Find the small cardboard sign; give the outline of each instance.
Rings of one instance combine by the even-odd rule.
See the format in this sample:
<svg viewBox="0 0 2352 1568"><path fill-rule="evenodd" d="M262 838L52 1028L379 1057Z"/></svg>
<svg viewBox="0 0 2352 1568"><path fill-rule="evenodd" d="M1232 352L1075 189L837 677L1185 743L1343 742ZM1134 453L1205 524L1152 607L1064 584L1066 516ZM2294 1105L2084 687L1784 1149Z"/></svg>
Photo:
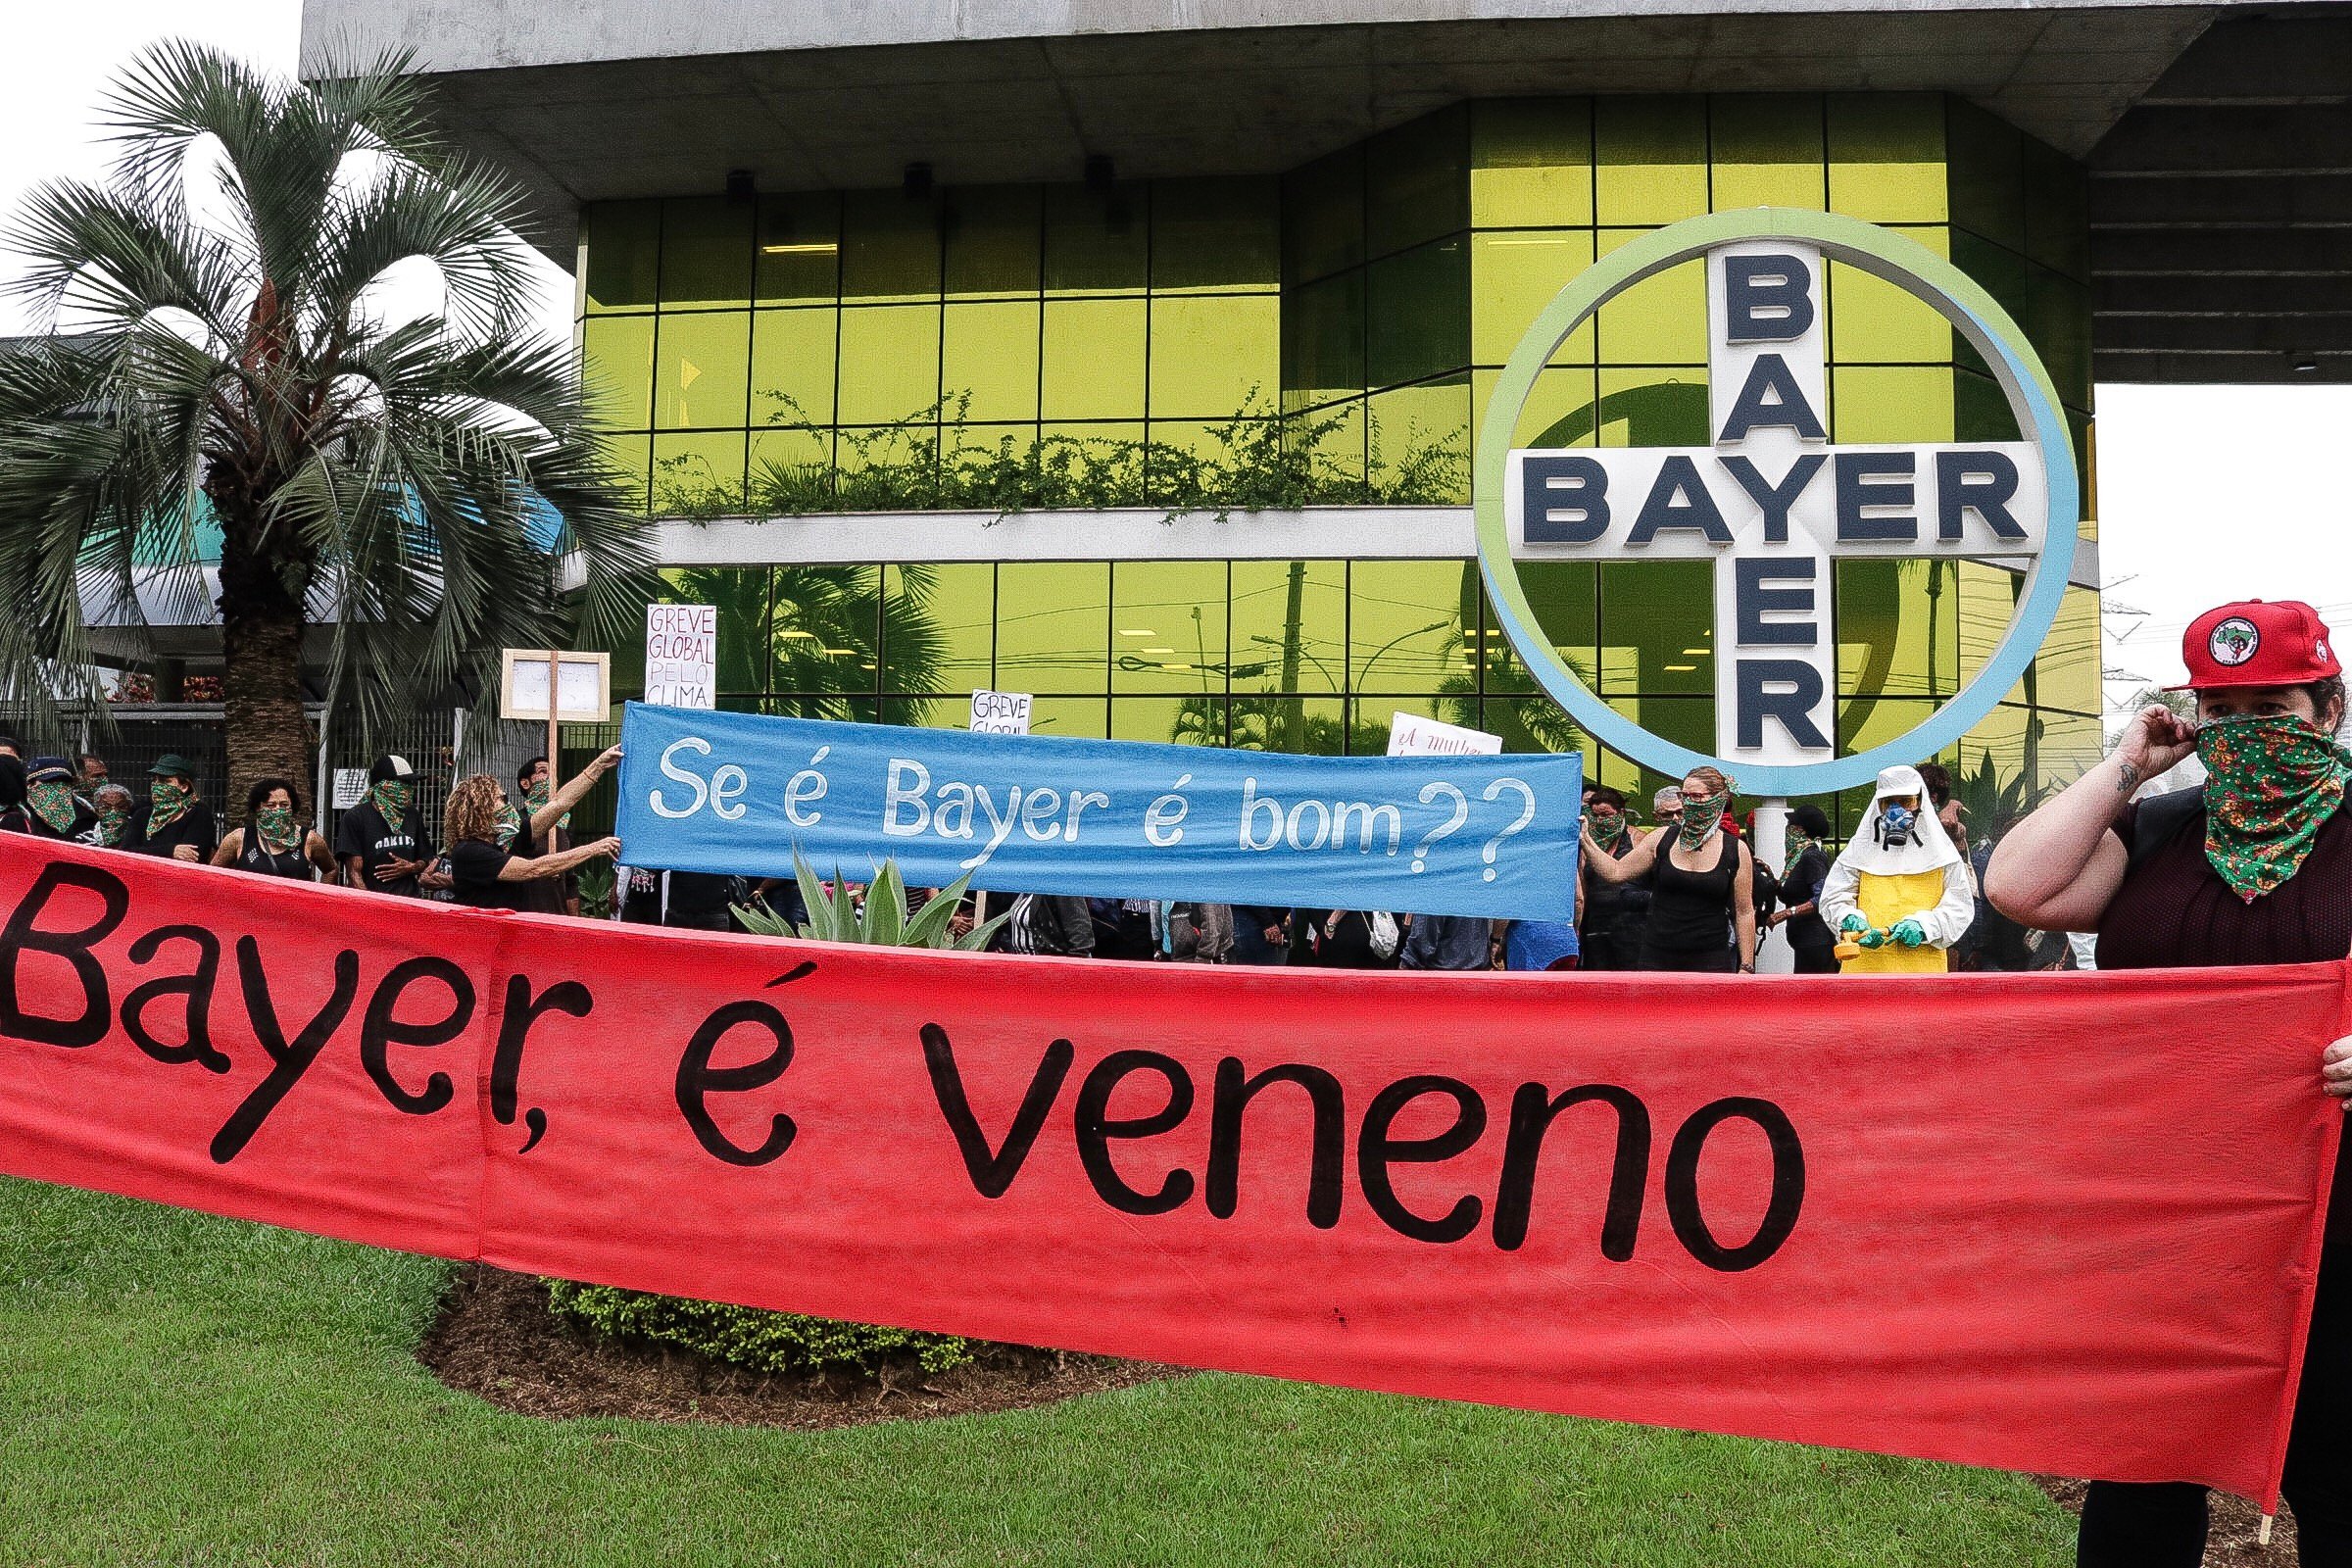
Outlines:
<svg viewBox="0 0 2352 1568"><path fill-rule="evenodd" d="M716 663L716 610L712 606L649 604L646 612L644 700L647 704L708 710L714 708Z"/></svg>
<svg viewBox="0 0 2352 1568"><path fill-rule="evenodd" d="M1393 712L1387 756L1499 755L1503 747L1500 736L1408 712Z"/></svg>
<svg viewBox="0 0 2352 1568"><path fill-rule="evenodd" d="M974 689L971 696L969 731L979 733L1025 735L1029 733L1033 698L1032 694Z"/></svg>
<svg viewBox="0 0 2352 1568"><path fill-rule="evenodd" d="M559 665L556 719L577 723L602 723L611 721L609 655L601 652L561 652L555 656ZM503 650L500 712L502 719L544 722L549 720L550 655L546 650Z"/></svg>
<svg viewBox="0 0 2352 1568"><path fill-rule="evenodd" d="M368 795L368 770L362 768L338 767L332 772L331 808L337 810L351 809L360 804Z"/></svg>

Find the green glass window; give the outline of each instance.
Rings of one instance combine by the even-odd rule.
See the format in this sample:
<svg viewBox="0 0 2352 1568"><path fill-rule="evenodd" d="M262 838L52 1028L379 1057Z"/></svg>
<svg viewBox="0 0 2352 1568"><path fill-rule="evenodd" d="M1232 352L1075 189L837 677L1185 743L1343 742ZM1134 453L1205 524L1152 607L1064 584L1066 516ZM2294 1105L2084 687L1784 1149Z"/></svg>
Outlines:
<svg viewBox="0 0 2352 1568"><path fill-rule="evenodd" d="M2038 141L2028 137L2024 146L2025 215L2026 252L2032 260L2080 281L2089 279L2087 169Z"/></svg>
<svg viewBox="0 0 2352 1568"><path fill-rule="evenodd" d="M1502 366L1541 312L1567 283L1592 266L1594 256L1592 234L1582 230L1489 230L1476 233L1472 241L1472 363L1482 366ZM1588 318L1551 357L1554 364L1591 364L1594 358L1593 324Z"/></svg>
<svg viewBox="0 0 2352 1568"><path fill-rule="evenodd" d="M866 303L907 302L937 298L941 287L941 252L938 214L933 202L895 189L849 192L843 199L841 250L841 289L843 300Z"/></svg>
<svg viewBox="0 0 2352 1568"><path fill-rule="evenodd" d="M599 437L598 444L600 455L613 469L615 480L625 491L625 506L644 509L650 502L651 437L640 433Z"/></svg>
<svg viewBox="0 0 2352 1568"><path fill-rule="evenodd" d="M1477 599L1457 561L1358 561L1351 564L1348 630L1352 688L1366 692L1426 693L1463 689L1465 668L1460 656L1476 639Z"/></svg>
<svg viewBox="0 0 2352 1568"><path fill-rule="evenodd" d="M945 416L956 417L953 399L970 395L961 416L973 421L1036 420L1039 409L1039 373L1040 305L1035 299L974 303L951 303L944 310L941 381L943 395L951 400Z"/></svg>
<svg viewBox="0 0 2352 1568"><path fill-rule="evenodd" d="M878 688L879 570L871 565L820 564L778 566L772 572L769 690L781 693L823 694L870 694Z"/></svg>
<svg viewBox="0 0 2352 1568"><path fill-rule="evenodd" d="M2102 708L2100 604L2096 591L2072 585L2066 591L2059 613L2034 662L2034 697L2042 707L2096 715Z"/></svg>
<svg viewBox="0 0 2352 1568"><path fill-rule="evenodd" d="M1145 414L1148 307L1143 298L1049 299L1044 308L1041 413L1046 420L1133 419Z"/></svg>
<svg viewBox="0 0 2352 1568"><path fill-rule="evenodd" d="M690 512L717 507L739 508L745 499L746 442L744 430L657 435L653 439L653 499L657 512Z"/></svg>
<svg viewBox="0 0 2352 1568"><path fill-rule="evenodd" d="M1597 384L1594 370L1585 366L1561 366L1541 370L1523 406L1514 431L1513 446L1547 448L1597 444ZM1472 375L1473 448L1501 372L1484 368Z"/></svg>
<svg viewBox="0 0 2352 1568"><path fill-rule="evenodd" d="M1833 211L1882 223L1941 223L1948 218L1944 109L1940 94L1829 94L1825 103L1830 206Z"/></svg>
<svg viewBox="0 0 2352 1568"><path fill-rule="evenodd" d="M1595 100L1594 142L1597 221L1604 225L1657 226L1708 211L1707 128L1705 100L1694 96L1664 97L1605 96Z"/></svg>
<svg viewBox="0 0 2352 1568"><path fill-rule="evenodd" d="M885 697L880 704L880 722L904 726L957 730L967 726L967 700L959 695L930 698Z"/></svg>
<svg viewBox="0 0 2352 1568"><path fill-rule="evenodd" d="M1290 450L1283 433L1268 420L1153 420L1148 425L1149 497L1153 504L1199 494L1197 486L1188 488L1188 476L1198 481L1204 469L1216 466L1230 468L1253 463L1258 442L1268 443L1273 450Z"/></svg>
<svg viewBox="0 0 2352 1568"><path fill-rule="evenodd" d="M1645 696L1613 700L1611 706L1630 720L1660 737L1707 756L1715 752L1715 720L1713 697L1673 697ZM1653 821L1651 805L1656 789L1683 780L1645 768L1639 770L1633 790L1628 790L1629 802L1637 804L1643 821Z"/></svg>
<svg viewBox="0 0 2352 1568"><path fill-rule="evenodd" d="M1613 782L1605 770L1614 764L1629 778L1636 774L1633 765L1604 753L1598 755L1568 714L1546 696L1490 696L1480 705L1481 712L1474 726L1501 737L1505 754L1585 752L1587 759L1587 777L1596 783Z"/></svg>
<svg viewBox="0 0 2352 1568"><path fill-rule="evenodd" d="M1038 293L1041 278L1042 210L1039 188L1030 185L960 188L950 195L946 211L946 293L952 298L987 298Z"/></svg>
<svg viewBox="0 0 2352 1568"><path fill-rule="evenodd" d="M1270 296L1194 296L1155 297L1151 303L1150 411L1154 417L1217 418L1252 406L1272 411L1280 366L1280 315L1278 299Z"/></svg>
<svg viewBox="0 0 2352 1568"><path fill-rule="evenodd" d="M743 308L749 304L752 283L754 204L720 197L672 199L663 203L661 273L662 309Z"/></svg>
<svg viewBox="0 0 2352 1568"><path fill-rule="evenodd" d="M1960 596L1957 563L1928 560L1848 560L1834 563L1838 691L1846 693L1877 693L1891 697L1945 698L1957 691L1960 677Z"/></svg>
<svg viewBox="0 0 2352 1568"><path fill-rule="evenodd" d="M1142 292L1149 281L1150 218L1148 186L1121 185L1105 193L1075 186L1047 186L1044 196L1044 289L1049 296Z"/></svg>
<svg viewBox="0 0 2352 1568"><path fill-rule="evenodd" d="M1293 450L1311 449L1315 475L1319 482L1348 485L1363 481L1366 466L1366 412L1361 399L1326 407L1311 414L1295 414L1285 421L1282 433L1287 447Z"/></svg>
<svg viewBox="0 0 2352 1568"><path fill-rule="evenodd" d="M1469 184L1472 222L1479 227L1562 225L1589 226L1592 223L1592 103L1588 98L1545 100L1485 100L1472 103L1472 147Z"/></svg>
<svg viewBox="0 0 2352 1568"><path fill-rule="evenodd" d="M992 687L995 626L995 566L987 562L884 566L882 689L887 692L962 694Z"/></svg>
<svg viewBox="0 0 2352 1568"><path fill-rule="evenodd" d="M618 429L643 429L651 424L655 321L650 316L590 318L582 326L584 372L593 400L594 416L598 422Z"/></svg>
<svg viewBox="0 0 2352 1568"><path fill-rule="evenodd" d="M773 429L753 431L749 442L749 467L752 503L761 510L808 510L798 499L786 505L786 498L802 498L830 485L829 471L834 452L834 432L830 425L810 429Z"/></svg>
<svg viewBox="0 0 2352 1568"><path fill-rule="evenodd" d="M1115 563L1112 577L1111 688L1114 692L1161 692L1222 697L1225 692L1227 565L1224 562L1168 561Z"/></svg>
<svg viewBox="0 0 2352 1568"><path fill-rule="evenodd" d="M760 198L754 296L761 304L831 304L839 297L840 199L835 193L821 192Z"/></svg>
<svg viewBox="0 0 2352 1568"><path fill-rule="evenodd" d="M888 423L931 408L939 399L941 311L937 305L845 307L840 314L839 418L845 423Z"/></svg>
<svg viewBox="0 0 2352 1568"><path fill-rule="evenodd" d="M1480 728L1479 704L1475 693L1461 694L1382 694L1349 700L1348 755L1381 756L1386 754L1396 715L1400 712L1445 723Z"/></svg>
<svg viewBox="0 0 2352 1568"><path fill-rule="evenodd" d="M1152 201L1151 287L1157 290L1271 291L1280 285L1279 181L1269 176L1252 177L1172 179L1153 182Z"/></svg>
<svg viewBox="0 0 2352 1568"><path fill-rule="evenodd" d="M835 414L835 357L838 317L832 309L764 310L754 314L750 418L755 425L830 425Z"/></svg>
<svg viewBox="0 0 2352 1568"><path fill-rule="evenodd" d="M1367 350L1368 384L1375 388L1399 384L1464 367L1470 364L1470 284L1469 252L1465 236L1454 236L1376 261L1367 270L1368 321Z"/></svg>
<svg viewBox="0 0 2352 1568"><path fill-rule="evenodd" d="M1600 567L1599 691L1612 698L1633 694L1713 693L1712 632L1712 564L1702 561L1669 562L1602 564Z"/></svg>
<svg viewBox="0 0 2352 1568"><path fill-rule="evenodd" d="M1237 749L1329 756L1347 754L1346 705L1344 699L1296 696L1237 697L1230 702L1230 745Z"/></svg>
<svg viewBox="0 0 2352 1568"><path fill-rule="evenodd" d="M1006 563L999 566L997 676L1001 689L1044 693L1101 693L1106 689L1108 660L1106 611L1109 600L1108 563Z"/></svg>
<svg viewBox="0 0 2352 1568"><path fill-rule="evenodd" d="M1990 377L1972 370L1953 370L1955 441L2008 441L2021 439L2016 417L2005 394Z"/></svg>
<svg viewBox="0 0 2352 1568"><path fill-rule="evenodd" d="M1866 695L1840 697L1838 704L1838 737L1841 750L1849 755L1886 744L1906 734L1935 714L1937 704L1922 699L1877 697Z"/></svg>
<svg viewBox="0 0 2352 1568"><path fill-rule="evenodd" d="M1951 222L2012 251L2023 252L2025 244L2024 135L2005 122L1960 98L1945 98Z"/></svg>
<svg viewBox="0 0 2352 1568"><path fill-rule="evenodd" d="M1589 689L1599 690L1596 648L1599 605L1599 567L1592 563L1530 561L1519 564L1520 582L1542 630L1555 653ZM1538 686L1490 606L1485 611L1480 646L1488 691L1534 692Z"/></svg>
<svg viewBox="0 0 2352 1568"><path fill-rule="evenodd" d="M1408 505L1462 504L1469 500L1468 436L1471 413L1469 376L1460 374L1377 393L1367 399L1367 463L1370 479L1386 500Z"/></svg>
<svg viewBox="0 0 2352 1568"><path fill-rule="evenodd" d="M1990 659L2012 623L2023 581L2021 574L1975 562L1963 561L1956 564L1960 600L1956 621L1961 683L1972 682ZM2013 687L2004 700L2022 701L2023 686Z"/></svg>
<svg viewBox="0 0 2352 1568"><path fill-rule="evenodd" d="M1953 331L1948 321L1935 307L1906 288L1840 263L1831 262L1828 270L1828 296L1832 358L1838 363L1949 363L1953 357ZM1939 255L1948 250L1948 231L1940 228L1914 228L1903 232Z"/></svg>
<svg viewBox="0 0 2352 1568"><path fill-rule="evenodd" d="M1283 401L1286 410L1316 407L1328 402L1358 395L1365 389L1366 303L1364 272L1359 269L1298 287L1284 296L1281 307Z"/></svg>
<svg viewBox="0 0 2352 1568"><path fill-rule="evenodd" d="M1141 421L1101 420L1042 424L1039 430L1047 464L1066 464L1074 481L1089 497L1100 497L1102 506L1135 506L1147 503L1144 489L1147 426Z"/></svg>
<svg viewBox="0 0 2352 1568"><path fill-rule="evenodd" d="M2058 388L2061 399L2071 408L2085 409L2091 401L2091 309L2087 289L2082 284L2040 266L2030 266L2027 276L2026 310L2019 320Z"/></svg>
<svg viewBox="0 0 2352 1568"><path fill-rule="evenodd" d="M1231 564L1232 602L1231 632L1232 689L1236 692L1341 693L1347 676L1347 563L1340 561L1236 561Z"/></svg>
<svg viewBox="0 0 2352 1568"><path fill-rule="evenodd" d="M1365 216L1367 256L1379 257L1459 231L1469 224L1467 178L1469 121L1467 105L1457 105L1371 137L1365 148Z"/></svg>
<svg viewBox="0 0 2352 1568"><path fill-rule="evenodd" d="M654 413L656 428L741 427L746 423L751 315L747 311L665 316L660 320L656 346Z"/></svg>
<svg viewBox="0 0 2352 1568"><path fill-rule="evenodd" d="M581 258L583 303L587 314L652 309L658 300L661 248L661 202L649 201L591 203L582 208L579 246Z"/></svg>
<svg viewBox="0 0 2352 1568"><path fill-rule="evenodd" d="M1706 365L1708 358L1705 270L1703 261L1694 259L1649 276L1626 289L1597 310L1596 343L1600 365ZM1639 234L1620 230L1600 234L1597 249L1604 256Z"/></svg>
<svg viewBox="0 0 2352 1568"><path fill-rule="evenodd" d="M1041 696L1032 705L1031 729L1033 733L1083 739L1107 739L1110 706L1105 699L1054 696Z"/></svg>
<svg viewBox="0 0 2352 1568"><path fill-rule="evenodd" d="M2035 715L2041 729L2036 738L2034 761L2042 790L2053 790L2073 782L2103 759L2104 746L2100 720L2094 716L2051 712Z"/></svg>
<svg viewBox="0 0 2352 1568"><path fill-rule="evenodd" d="M1284 259L1287 282L1306 282L1357 266L1364 258L1364 165L1360 143L1319 159L1286 175L1283 182Z"/></svg>
<svg viewBox="0 0 2352 1568"><path fill-rule="evenodd" d="M1110 704L1110 738L1154 743L1222 747L1227 744L1227 706L1220 687L1216 694L1177 698L1122 698Z"/></svg>
<svg viewBox="0 0 2352 1568"><path fill-rule="evenodd" d="M1758 206L1778 206L1818 209L1826 203L1823 105L1819 96L1807 94L1716 95L1709 100L1712 199L1713 210L1726 211Z"/></svg>
<svg viewBox="0 0 2352 1568"><path fill-rule="evenodd" d="M717 631L717 676L719 693L727 695L757 694L764 689L764 651L768 638L768 567L700 567L663 570L661 603L709 605L714 609ZM642 640L638 639L638 653L642 660Z"/></svg>
<svg viewBox="0 0 2352 1568"><path fill-rule="evenodd" d="M1832 439L1843 443L1909 443L1948 440L1955 420L1953 371L1940 368L1872 367L1838 366L1831 368Z"/></svg>
<svg viewBox="0 0 2352 1568"><path fill-rule="evenodd" d="M1694 367L1672 370L1603 368L1597 373L1600 396L1598 408L1599 446L1707 445L1709 438L1708 380L1704 370Z"/></svg>

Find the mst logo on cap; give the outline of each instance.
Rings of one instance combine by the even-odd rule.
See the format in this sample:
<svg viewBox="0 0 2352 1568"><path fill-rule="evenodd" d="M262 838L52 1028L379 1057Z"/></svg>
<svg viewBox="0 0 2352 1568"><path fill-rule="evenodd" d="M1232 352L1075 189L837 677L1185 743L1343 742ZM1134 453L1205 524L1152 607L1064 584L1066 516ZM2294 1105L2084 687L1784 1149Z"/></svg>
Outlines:
<svg viewBox="0 0 2352 1568"><path fill-rule="evenodd" d="M2328 629L2310 605L2294 601L2267 602L2255 600L2222 606L2205 612L2189 625L2183 639L2182 658L2190 678L2177 689L2276 686L2301 684L2341 674L2341 667L2331 648Z"/></svg>

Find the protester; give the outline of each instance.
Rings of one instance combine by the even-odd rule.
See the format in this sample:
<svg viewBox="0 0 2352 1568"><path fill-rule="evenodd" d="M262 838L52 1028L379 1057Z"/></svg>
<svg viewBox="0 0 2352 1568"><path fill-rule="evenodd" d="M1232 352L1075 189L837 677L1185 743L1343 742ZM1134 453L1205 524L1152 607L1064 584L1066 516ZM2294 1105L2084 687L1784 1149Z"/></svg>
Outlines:
<svg viewBox="0 0 2352 1568"><path fill-rule="evenodd" d="M1956 797L1948 770L1940 763L1929 760L1918 764L1917 768L1934 808L1942 824L1946 835L1964 861L1970 860L1970 846L1964 808Z"/></svg>
<svg viewBox="0 0 2352 1568"><path fill-rule="evenodd" d="M1291 910L1282 907L1234 906L1233 912L1235 938L1231 957L1235 963L1262 966L1281 965L1287 961Z"/></svg>
<svg viewBox="0 0 2352 1568"><path fill-rule="evenodd" d="M124 846L133 852L201 863L211 856L219 839L212 806L198 798L194 766L180 755L166 753L150 768L150 801L134 809L125 833Z"/></svg>
<svg viewBox="0 0 2352 1568"><path fill-rule="evenodd" d="M94 754L80 753L74 760L78 776L79 787L85 798L92 798L98 790L109 783L109 766L103 759Z"/></svg>
<svg viewBox="0 0 2352 1568"><path fill-rule="evenodd" d="M1499 923L1489 918L1429 914L1411 914L1398 956L1399 967L1410 970L1479 971L1492 968Z"/></svg>
<svg viewBox="0 0 2352 1568"><path fill-rule="evenodd" d="M124 843L136 799L126 786L109 781L101 785L91 793L90 799L98 820L101 846L120 849Z"/></svg>
<svg viewBox="0 0 2352 1568"><path fill-rule="evenodd" d="M243 824L225 835L211 863L290 880L337 880L338 865L323 837L302 820L302 805L296 786L279 777L258 777L249 790Z"/></svg>
<svg viewBox="0 0 2352 1568"><path fill-rule="evenodd" d="M553 768L545 755L530 758L517 768L515 782L523 812L529 817L529 833L518 833L511 852L527 858L570 849L569 810L553 811ZM567 872L558 880L538 879L529 884L525 904L534 912L579 914L577 873ZM727 917L723 903L718 909L719 925L698 929L727 929ZM679 890L672 888L669 902L676 903Z"/></svg>
<svg viewBox="0 0 2352 1568"><path fill-rule="evenodd" d="M1607 855L1593 841L1588 824L1583 836L1583 856L1595 876L1604 882L1621 885L1652 872L1651 894L1639 968L1654 972L1754 972L1756 940L1751 855L1745 843L1722 830L1733 782L1710 765L1690 771L1680 786L1679 825L1654 829L1622 858Z"/></svg>
<svg viewBox="0 0 2352 1568"><path fill-rule="evenodd" d="M555 879L589 859L617 857L621 841L609 836L587 845L536 857L514 855L510 849L526 827L499 781L487 774L475 774L460 781L452 790L445 812L445 834L456 902L476 908L527 909L525 891L530 883ZM565 810L592 780L585 772L553 798Z"/></svg>
<svg viewBox="0 0 2352 1568"><path fill-rule="evenodd" d="M26 831L35 836L94 846L105 843L96 808L74 792L73 768L63 757L43 756L33 758L24 769Z"/></svg>
<svg viewBox="0 0 2352 1568"><path fill-rule="evenodd" d="M1820 912L1819 900L1832 864L1825 845L1831 833L1826 813L1818 807L1807 803L1791 809L1787 826L1787 850L1781 881L1782 905L1768 917L1767 926L1785 926L1793 957L1793 971L1802 974L1838 973L1834 938Z"/></svg>
<svg viewBox="0 0 2352 1568"><path fill-rule="evenodd" d="M1314 939L1314 962L1317 967L1355 969L1382 969L1396 966L1400 939L1399 927L1390 912L1345 909L1319 909L1299 912L1310 916Z"/></svg>
<svg viewBox="0 0 2352 1568"><path fill-rule="evenodd" d="M2182 651L2197 708L2193 724L2155 705L2132 719L2109 757L2004 835L1986 868L1986 892L1995 908L2042 931L2096 930L2098 965L2112 969L2341 961L2352 947L2352 814L2343 809L2352 757L2337 737L2345 715L2345 681L2327 627L2308 604L2253 601L2212 609L2189 625ZM2303 1563L2352 1564L2352 1138L2340 1145L2301 1380L2284 1464L2283 1491L2296 1518ZM2201 1560L2207 1530L2207 1493L2200 1485L2092 1483L2083 1506L2078 1559L2082 1568L2191 1568ZM2208 771L2204 785L2132 804L2136 787L2194 752ZM2329 1095L2352 1096L2352 1041L2336 1041L2324 1054L2320 1081ZM2155 1026L2234 1029L2237 1020L2181 1018Z"/></svg>
<svg viewBox="0 0 2352 1568"><path fill-rule="evenodd" d="M430 868L435 858L433 844L421 813L415 808L415 769L403 757L388 755L378 758L368 770L368 796L340 815L334 848L345 885L408 897L421 893L419 876Z"/></svg>
<svg viewBox="0 0 2352 1568"><path fill-rule="evenodd" d="M1679 827L1684 807L1682 792L1679 787L1670 785L1661 788L1653 794L1652 814L1660 827Z"/></svg>
<svg viewBox="0 0 2352 1568"><path fill-rule="evenodd" d="M1154 932L1160 957L1175 961L1226 963L1235 946L1235 916L1233 907L1227 905L1169 901L1155 906Z"/></svg>
<svg viewBox="0 0 2352 1568"><path fill-rule="evenodd" d="M1003 931L1007 951L1019 954L1075 956L1093 956L1096 931L1086 899L1023 894L1014 900Z"/></svg>
<svg viewBox="0 0 2352 1568"><path fill-rule="evenodd" d="M29 833L31 817L26 805L27 783L23 760L13 752L0 747L0 833Z"/></svg>
<svg viewBox="0 0 2352 1568"><path fill-rule="evenodd" d="M13 759L21 762L24 760L26 753L24 743L15 737L0 735L0 757Z"/></svg>
<svg viewBox="0 0 2352 1568"><path fill-rule="evenodd" d="M1966 865L1932 808L1919 769L1899 764L1881 771L1867 817L1833 863L1818 900L1820 915L1838 939L1843 972L1871 974L1942 973L1949 969L1946 953L1974 919L1974 885Z"/></svg>
<svg viewBox="0 0 2352 1568"><path fill-rule="evenodd" d="M744 878L715 874L674 871L641 867L620 867L614 879L618 904L614 916L621 921L680 929L722 931L736 929L731 911L734 905L751 902L752 894ZM805 922L806 914L781 911L796 924Z"/></svg>
<svg viewBox="0 0 2352 1568"><path fill-rule="evenodd" d="M1588 970L1630 971L1638 965L1642 930L1652 892L1646 882L1609 883L1594 876L1588 864L1580 867L1584 910L1580 926L1581 967ZM1625 812L1625 799L1619 790L1598 786L1590 794L1586 820L1593 842L1606 854L1619 858L1631 852L1636 841Z"/></svg>

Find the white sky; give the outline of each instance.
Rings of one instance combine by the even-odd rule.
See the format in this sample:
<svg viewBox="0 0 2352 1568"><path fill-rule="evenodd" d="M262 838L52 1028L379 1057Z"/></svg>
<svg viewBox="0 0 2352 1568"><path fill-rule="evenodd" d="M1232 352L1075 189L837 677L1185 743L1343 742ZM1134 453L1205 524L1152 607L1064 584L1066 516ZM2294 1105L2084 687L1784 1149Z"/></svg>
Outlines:
<svg viewBox="0 0 2352 1568"><path fill-rule="evenodd" d="M2304 598L2352 637L2352 495L2342 444L2352 444L2352 387L2101 387L2098 391L2098 482L2110 704L2124 702L2142 684L2178 679L2180 631L2198 612L2228 598ZM265 67L290 74L296 62L301 0L23 0L10 24L12 48L0 54L0 214L13 215L24 191L44 177L99 174L107 165L92 114L109 80L146 43L171 35L198 37ZM545 318L552 332L568 333L569 284L549 268ZM25 329L22 307L0 299L0 334ZM0 247L0 281L18 275L19 262Z"/></svg>

